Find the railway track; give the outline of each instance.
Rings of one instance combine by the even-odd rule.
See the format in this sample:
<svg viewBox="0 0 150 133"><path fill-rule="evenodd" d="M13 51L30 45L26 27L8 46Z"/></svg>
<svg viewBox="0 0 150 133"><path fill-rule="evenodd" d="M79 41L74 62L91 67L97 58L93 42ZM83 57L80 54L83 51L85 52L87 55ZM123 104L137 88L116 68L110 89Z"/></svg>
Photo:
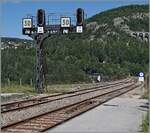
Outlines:
<svg viewBox="0 0 150 133"><path fill-rule="evenodd" d="M113 84L104 85L100 85L93 87L91 87L87 89L79 90L71 91L66 94L59 94L48 96L37 98L36 98L25 100L18 101L4 104L1 105L1 113L5 113L13 111L15 111L28 108L31 107L42 104L55 101L57 100L61 100L62 99L71 97L84 94L86 93L90 93L96 91L98 91L102 89L107 89L114 86L121 84L127 83L133 81L130 79L126 79L124 80L120 80L122 81L111 83Z"/></svg>
<svg viewBox="0 0 150 133"><path fill-rule="evenodd" d="M2 127L2 131L18 132L24 131L22 132L32 131L36 131L43 132L60 124L81 114L91 109L96 107L105 102L109 100L125 93L134 89L138 87L142 87L141 84L132 82L132 83L129 84L125 86L120 87L114 90L110 90L98 95L69 105L65 106L62 107L49 112L38 115L30 118L13 123Z"/></svg>

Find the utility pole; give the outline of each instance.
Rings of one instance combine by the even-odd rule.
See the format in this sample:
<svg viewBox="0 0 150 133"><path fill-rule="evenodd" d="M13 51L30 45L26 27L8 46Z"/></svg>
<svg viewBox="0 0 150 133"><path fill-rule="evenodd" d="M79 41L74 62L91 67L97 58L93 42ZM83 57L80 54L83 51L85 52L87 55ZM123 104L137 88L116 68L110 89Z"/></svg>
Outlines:
<svg viewBox="0 0 150 133"><path fill-rule="evenodd" d="M48 24L46 24L46 20L45 11L46 10L40 9L37 10L37 15L36 17L32 16L31 17L23 18L22 22L23 26L23 28L22 30L24 35L27 35L32 38L35 44L36 52L36 74L35 89L37 93L45 93L46 91L45 84L46 86L46 79L44 67L44 55L43 42L49 37L54 34L63 34L78 33L82 33L84 28L85 28L84 19L84 10L80 8L78 8L76 12L76 23L74 26L71 22L71 17L69 16L63 15L63 17L61 13L59 20L55 17L54 19L52 16L52 21L57 20L59 21L55 24L49 24L50 21L48 19ZM33 18L36 18L37 22L38 23L34 23ZM48 17L49 19L49 16Z"/></svg>

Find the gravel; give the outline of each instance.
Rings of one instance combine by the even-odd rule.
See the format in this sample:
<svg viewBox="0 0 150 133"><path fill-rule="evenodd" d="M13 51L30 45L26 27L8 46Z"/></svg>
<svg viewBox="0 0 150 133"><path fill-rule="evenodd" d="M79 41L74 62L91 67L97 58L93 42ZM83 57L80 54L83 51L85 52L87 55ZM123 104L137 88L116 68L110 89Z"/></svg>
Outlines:
<svg viewBox="0 0 150 133"><path fill-rule="evenodd" d="M120 98L118 97L107 102L102 105L95 108L75 118L68 121L63 124L57 126L47 131L46 133L74 133L72 132L81 133L92 133L90 132L99 133L97 132L106 133L120 133L124 132L127 133L131 133L140 132L141 130L140 125L142 122L143 117L146 113L141 106L146 104L145 103L149 101L144 99L126 98Z"/></svg>
<svg viewBox="0 0 150 133"><path fill-rule="evenodd" d="M7 123L11 123L21 120L26 119L30 117L31 117L44 113L51 111L64 106L75 103L76 102L80 102L78 101L84 100L91 97L96 96L99 94L102 94L102 90L101 91L93 92L92 92L89 94L85 94L81 96L77 96L68 98L55 101L48 103L43 104L29 108L23 110L10 112L2 114L1 117L2 115L2 126L9 124ZM117 89L116 87L112 87L111 89ZM104 90L103 91L104 92L108 91L106 90L108 89ZM124 85L125 86L128 84Z"/></svg>

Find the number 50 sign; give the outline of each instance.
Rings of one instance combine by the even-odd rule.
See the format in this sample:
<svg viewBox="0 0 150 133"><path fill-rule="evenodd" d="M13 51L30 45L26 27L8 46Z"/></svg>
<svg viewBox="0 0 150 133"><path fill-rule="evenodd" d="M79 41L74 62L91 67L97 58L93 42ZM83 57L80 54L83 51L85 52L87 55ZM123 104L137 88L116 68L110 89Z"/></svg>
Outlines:
<svg viewBox="0 0 150 133"><path fill-rule="evenodd" d="M23 28L32 28L32 19L30 18L24 18L23 21Z"/></svg>
<svg viewBox="0 0 150 133"><path fill-rule="evenodd" d="M70 17L61 17L61 27L65 27L63 28L68 27L69 28L71 24L71 20Z"/></svg>

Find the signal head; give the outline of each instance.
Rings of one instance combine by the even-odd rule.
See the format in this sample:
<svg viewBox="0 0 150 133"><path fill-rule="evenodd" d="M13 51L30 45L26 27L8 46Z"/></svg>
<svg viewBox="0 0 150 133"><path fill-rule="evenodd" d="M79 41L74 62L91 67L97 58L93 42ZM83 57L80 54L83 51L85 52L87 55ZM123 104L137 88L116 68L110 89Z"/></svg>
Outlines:
<svg viewBox="0 0 150 133"><path fill-rule="evenodd" d="M41 9L38 9L37 14L37 25L41 27L44 27L45 25L45 10Z"/></svg>
<svg viewBox="0 0 150 133"><path fill-rule="evenodd" d="M76 12L77 24L77 26L83 26L84 20L84 10L82 8L78 8Z"/></svg>

